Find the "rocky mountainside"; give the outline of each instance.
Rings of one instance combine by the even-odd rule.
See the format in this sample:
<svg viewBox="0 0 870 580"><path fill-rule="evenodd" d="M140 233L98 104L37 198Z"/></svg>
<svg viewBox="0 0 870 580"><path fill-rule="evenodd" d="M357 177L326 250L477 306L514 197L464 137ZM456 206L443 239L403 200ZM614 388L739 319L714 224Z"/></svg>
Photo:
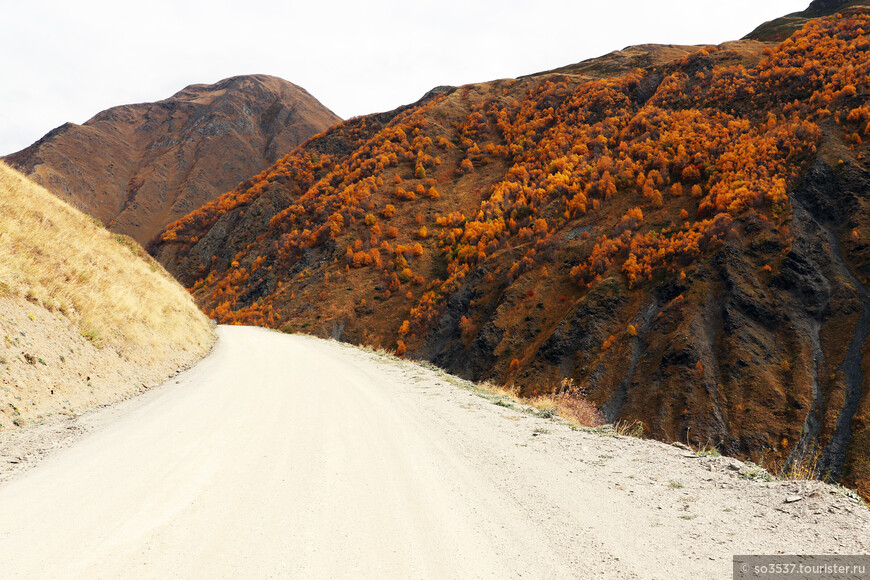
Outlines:
<svg viewBox="0 0 870 580"><path fill-rule="evenodd" d="M149 249L191 290L205 311L222 322L258 324L390 348L437 364L466 377L513 384L529 395L563 390L596 403L608 420L640 421L651 436L705 446L762 463L775 470L810 473L852 485L870 497L870 390L867 386L870 255L870 175L864 142L870 135L870 14L855 9L848 15L812 20L780 45L746 41L690 51L679 47L657 50L641 68L619 65L620 61L644 62L641 49L545 74L433 91L419 102L394 112L350 120L315 138L232 191L170 225Z"/></svg>
<svg viewBox="0 0 870 580"><path fill-rule="evenodd" d="M627 47L601 56L536 74L527 75L528 78L557 74L567 74L573 76L582 76L592 80L624 75L638 69L649 69L668 64L698 51L700 47L688 45L674 45L644 44ZM720 47L728 52L736 60L738 59L745 64L757 61L766 45L751 39L723 43Z"/></svg>
<svg viewBox="0 0 870 580"><path fill-rule="evenodd" d="M271 164L310 137L339 122L339 118L301 88L279 78L262 75L232 77L212 85L192 85L163 101L115 107L101 112L81 126L69 122L53 130L33 145L3 159L77 208L97 217L114 232L129 235L143 244L171 222L205 204Z"/></svg>
<svg viewBox="0 0 870 580"><path fill-rule="evenodd" d="M805 25L809 20L835 14L839 12L849 13L854 10L860 11L865 8L870 6L870 0L814 0L806 10L787 15L762 24L744 38L749 40L770 41L782 41Z"/></svg>

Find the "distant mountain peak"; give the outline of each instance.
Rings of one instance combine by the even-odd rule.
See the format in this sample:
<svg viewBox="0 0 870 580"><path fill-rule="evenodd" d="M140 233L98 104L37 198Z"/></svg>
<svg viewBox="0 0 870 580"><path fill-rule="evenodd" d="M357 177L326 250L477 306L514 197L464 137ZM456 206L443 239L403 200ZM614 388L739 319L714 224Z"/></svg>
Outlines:
<svg viewBox="0 0 870 580"><path fill-rule="evenodd" d="M117 106L98 113L82 125L67 123L53 130L29 147L4 159L60 197L97 218L118 233L127 234L144 244L167 224L232 189L239 182L261 171L310 137L342 120L299 86L274 76L258 74L229 77L213 84L192 84L162 101Z"/></svg>

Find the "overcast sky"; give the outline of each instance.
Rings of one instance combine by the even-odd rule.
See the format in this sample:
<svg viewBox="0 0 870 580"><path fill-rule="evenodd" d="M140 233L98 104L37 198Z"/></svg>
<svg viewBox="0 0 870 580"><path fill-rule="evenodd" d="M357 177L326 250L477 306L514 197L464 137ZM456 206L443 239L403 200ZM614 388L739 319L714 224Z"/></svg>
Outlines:
<svg viewBox="0 0 870 580"><path fill-rule="evenodd" d="M303 87L342 118L388 110L413 101L435 86L464 84L539 72L640 43L704 44L738 39L764 21L806 8L810 0L611 0L590 2L579 0L426 1L372 0L341 2L330 0L235 0L153 0L131 3L120 0L0 0L5 25L0 40L0 155L17 151L66 121L82 123L100 111L115 105L161 100L192 83L210 83L239 74L260 73L276 75Z"/></svg>

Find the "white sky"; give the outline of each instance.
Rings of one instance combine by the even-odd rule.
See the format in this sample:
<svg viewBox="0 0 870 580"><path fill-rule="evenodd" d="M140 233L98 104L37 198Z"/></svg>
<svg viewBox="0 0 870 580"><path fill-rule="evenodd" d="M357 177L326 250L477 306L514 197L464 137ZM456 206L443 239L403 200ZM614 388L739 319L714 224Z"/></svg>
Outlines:
<svg viewBox="0 0 870 580"><path fill-rule="evenodd" d="M0 0L4 22L0 45L0 155L17 151L66 121L82 123L100 111L115 105L160 100L193 83L210 83L239 74L263 73L278 76L301 86L342 118L388 110L414 101L434 86L464 84L540 72L639 43L708 44L740 38L764 21L806 8L810 0L615 0L590 2L581 0L428 0L363 0L355 2L283 0L149 0L134 3L121 0Z"/></svg>

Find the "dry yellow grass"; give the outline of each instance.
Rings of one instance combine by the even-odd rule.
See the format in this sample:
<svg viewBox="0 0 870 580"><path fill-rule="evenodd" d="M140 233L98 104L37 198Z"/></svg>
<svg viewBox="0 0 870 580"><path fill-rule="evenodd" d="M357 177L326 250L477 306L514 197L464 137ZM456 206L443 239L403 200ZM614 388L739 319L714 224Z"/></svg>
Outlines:
<svg viewBox="0 0 870 580"><path fill-rule="evenodd" d="M538 414L545 417L558 416L563 418L570 424L580 427L594 427L602 425L604 421L599 411L580 393L573 390L562 392L558 394L538 396L530 398L522 397L516 388L501 386L488 382L477 385L482 389L494 395L508 399L520 404L528 405L537 410ZM570 382L571 387L574 382Z"/></svg>
<svg viewBox="0 0 870 580"><path fill-rule="evenodd" d="M169 352L183 351L204 353L214 341L214 333L207 319L197 308L188 293L130 238L109 233L95 220L73 208L6 165L0 162L0 295L20 296L51 311L60 312L74 324L83 336L99 347L112 347L122 356L140 363L159 360Z"/></svg>

